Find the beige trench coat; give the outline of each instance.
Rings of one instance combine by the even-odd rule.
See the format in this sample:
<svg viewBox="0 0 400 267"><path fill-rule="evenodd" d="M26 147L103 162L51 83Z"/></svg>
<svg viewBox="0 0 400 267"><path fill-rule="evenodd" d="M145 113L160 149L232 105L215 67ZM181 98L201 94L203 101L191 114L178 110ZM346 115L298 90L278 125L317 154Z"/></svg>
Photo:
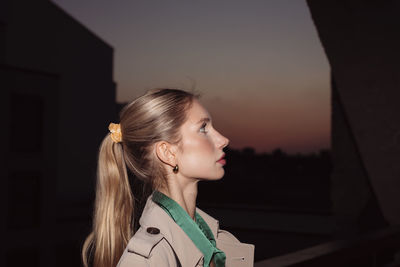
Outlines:
<svg viewBox="0 0 400 267"><path fill-rule="evenodd" d="M147 201L141 217L139 221L140 227L129 242L118 263L117 267L187 267L203 266L203 256L201 252L186 234L163 209L153 202L150 195ZM208 214L196 207L196 210L209 226L216 238L217 247L226 253L226 267L249 267L254 265L254 245L242 243L233 235L227 231L219 229L219 222Z"/></svg>

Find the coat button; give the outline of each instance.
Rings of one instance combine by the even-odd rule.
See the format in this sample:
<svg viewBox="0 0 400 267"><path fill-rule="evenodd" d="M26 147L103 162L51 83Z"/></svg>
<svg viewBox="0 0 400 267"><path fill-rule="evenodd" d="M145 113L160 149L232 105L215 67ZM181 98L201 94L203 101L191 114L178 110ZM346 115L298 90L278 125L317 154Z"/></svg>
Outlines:
<svg viewBox="0 0 400 267"><path fill-rule="evenodd" d="M158 228L154 227L149 227L146 229L148 233L155 235L159 234L160 232L160 230Z"/></svg>

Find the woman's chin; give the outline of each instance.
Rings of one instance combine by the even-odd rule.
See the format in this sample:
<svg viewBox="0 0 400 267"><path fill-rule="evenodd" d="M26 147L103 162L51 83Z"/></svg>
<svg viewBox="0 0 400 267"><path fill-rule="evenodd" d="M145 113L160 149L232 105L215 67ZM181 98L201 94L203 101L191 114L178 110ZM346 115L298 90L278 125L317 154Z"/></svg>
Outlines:
<svg viewBox="0 0 400 267"><path fill-rule="evenodd" d="M214 180L219 180L223 178L225 173L224 169L222 173L222 174L216 177Z"/></svg>
<svg viewBox="0 0 400 267"><path fill-rule="evenodd" d="M205 181L216 181L221 180L224 176L225 173L224 172L220 175L215 176L211 177L201 178L198 180Z"/></svg>

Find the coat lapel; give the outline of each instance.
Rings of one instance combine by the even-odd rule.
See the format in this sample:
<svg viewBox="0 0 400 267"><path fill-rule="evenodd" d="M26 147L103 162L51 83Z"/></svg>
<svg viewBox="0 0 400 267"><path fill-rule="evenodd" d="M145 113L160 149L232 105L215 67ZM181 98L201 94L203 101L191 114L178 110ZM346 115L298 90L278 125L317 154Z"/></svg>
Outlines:
<svg viewBox="0 0 400 267"><path fill-rule="evenodd" d="M210 228L213 234L215 239L217 239L218 235L219 225L219 221L215 219L200 209L196 207L196 211L204 220Z"/></svg>
<svg viewBox="0 0 400 267"><path fill-rule="evenodd" d="M144 228L151 227L157 227L171 246L176 254L182 266L196 266L198 262L202 261L203 256L199 249L195 245L192 241L186 234L165 211L154 202L151 200L152 194L147 200L147 201L141 217L139 221L140 226ZM203 215L199 213L204 219Z"/></svg>

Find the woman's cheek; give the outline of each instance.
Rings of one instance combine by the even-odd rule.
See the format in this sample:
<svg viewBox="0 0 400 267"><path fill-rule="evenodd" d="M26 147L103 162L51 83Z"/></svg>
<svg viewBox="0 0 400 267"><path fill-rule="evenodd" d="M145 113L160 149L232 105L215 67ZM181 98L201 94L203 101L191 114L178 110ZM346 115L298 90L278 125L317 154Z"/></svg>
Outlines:
<svg viewBox="0 0 400 267"><path fill-rule="evenodd" d="M202 154L201 151L191 151L191 153L187 154L184 160L184 167L187 168L188 171L195 171L200 169L200 170L206 167L206 161L208 157L207 156Z"/></svg>
<svg viewBox="0 0 400 267"><path fill-rule="evenodd" d="M214 160L214 156L207 147L192 147L190 150L186 148L186 152L184 156L184 160L182 163L182 171L189 176L199 176L203 175L209 169L215 167L213 166Z"/></svg>

